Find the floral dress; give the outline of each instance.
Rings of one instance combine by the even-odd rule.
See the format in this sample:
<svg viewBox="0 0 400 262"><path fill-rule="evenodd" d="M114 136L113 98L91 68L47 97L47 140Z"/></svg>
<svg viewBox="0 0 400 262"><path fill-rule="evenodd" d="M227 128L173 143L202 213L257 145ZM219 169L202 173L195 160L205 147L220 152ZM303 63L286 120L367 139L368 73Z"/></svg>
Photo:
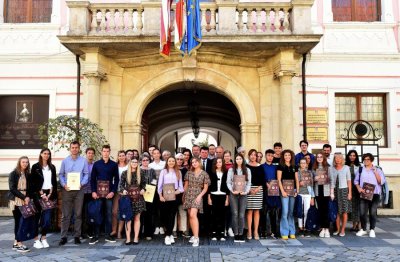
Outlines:
<svg viewBox="0 0 400 262"><path fill-rule="evenodd" d="M203 201L202 201L198 204L195 203L195 200L198 195L202 192L204 185L205 184L211 185L211 183L208 173L203 170L197 175L192 171L188 171L185 177L185 181L188 181L188 185L187 190L185 193L185 198L183 206L185 208L183 209L196 208L199 210L199 213L203 213Z"/></svg>
<svg viewBox="0 0 400 262"><path fill-rule="evenodd" d="M147 210L146 209L145 202L143 196L141 195L138 201L132 201L132 208L135 215ZM145 189L146 185L146 179L145 172L141 171L141 179L140 184L139 186L137 182L137 180L136 173L132 173L132 177L131 184L134 185L138 185L139 189ZM119 187L118 190L121 194L124 190L128 191L129 185L127 181L127 171L124 171L121 175L121 179L119 183Z"/></svg>

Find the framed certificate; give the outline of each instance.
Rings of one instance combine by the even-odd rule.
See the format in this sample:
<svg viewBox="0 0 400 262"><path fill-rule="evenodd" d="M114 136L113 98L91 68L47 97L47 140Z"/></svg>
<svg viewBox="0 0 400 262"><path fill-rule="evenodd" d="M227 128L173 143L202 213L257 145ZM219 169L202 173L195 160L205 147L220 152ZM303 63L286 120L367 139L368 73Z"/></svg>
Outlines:
<svg viewBox="0 0 400 262"><path fill-rule="evenodd" d="M111 181L105 180L98 180L97 183L97 193L100 198L106 198L106 197L109 193L110 192L110 188L109 183Z"/></svg>
<svg viewBox="0 0 400 262"><path fill-rule="evenodd" d="M245 191L246 182L245 177L244 175L233 175L233 191L235 191L240 192L240 193Z"/></svg>
<svg viewBox="0 0 400 262"><path fill-rule="evenodd" d="M374 193L374 191L376 186L372 184L364 182L363 184L363 188L365 192L360 194L360 198L365 199L371 201L372 201Z"/></svg>
<svg viewBox="0 0 400 262"><path fill-rule="evenodd" d="M155 191L156 193L156 186L150 184L146 184L146 188L145 192L143 196L145 201L151 203L153 202Z"/></svg>
<svg viewBox="0 0 400 262"><path fill-rule="evenodd" d="M312 177L310 172L306 171L301 171L301 180L304 184L306 186L311 186L312 184Z"/></svg>
<svg viewBox="0 0 400 262"><path fill-rule="evenodd" d="M163 187L163 197L164 197L166 201L172 201L176 200L175 189L175 185L174 183L170 183L168 184L164 184Z"/></svg>
<svg viewBox="0 0 400 262"><path fill-rule="evenodd" d="M290 196L294 196L294 180L282 180L282 182L283 188L287 195Z"/></svg>
<svg viewBox="0 0 400 262"><path fill-rule="evenodd" d="M278 180L272 180L268 183L270 184L270 188L268 190L268 196L278 196L280 195L279 188Z"/></svg>
<svg viewBox="0 0 400 262"><path fill-rule="evenodd" d="M80 172L71 172L67 174L67 186L68 186L70 190L80 190Z"/></svg>
<svg viewBox="0 0 400 262"><path fill-rule="evenodd" d="M318 184L319 185L324 185L329 184L329 178L328 174L326 170L317 170L316 173L315 180Z"/></svg>

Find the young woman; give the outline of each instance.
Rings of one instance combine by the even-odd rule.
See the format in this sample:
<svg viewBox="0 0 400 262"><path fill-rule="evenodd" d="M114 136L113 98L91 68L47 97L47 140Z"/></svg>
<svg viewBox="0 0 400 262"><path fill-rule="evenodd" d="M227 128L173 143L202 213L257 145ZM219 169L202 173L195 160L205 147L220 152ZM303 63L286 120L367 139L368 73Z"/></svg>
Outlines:
<svg viewBox="0 0 400 262"><path fill-rule="evenodd" d="M18 159L16 168L9 174L9 185L11 206L14 220L14 232L15 238L14 243L12 249L22 253L31 251L18 238L17 234L22 216L18 206L27 205L30 201L30 190L29 186L30 172L30 166L28 157L23 156Z"/></svg>
<svg viewBox="0 0 400 262"><path fill-rule="evenodd" d="M316 160L313 167L314 191L316 198L315 198L317 203L320 222L321 230L319 236L328 238L330 237L329 226L330 228L330 223L328 215L328 205L330 197L330 182L329 184L330 179L329 166L325 155L322 151L316 155ZM326 179L322 179L323 175Z"/></svg>
<svg viewBox="0 0 400 262"><path fill-rule="evenodd" d="M175 238L178 234L175 235L176 231L178 230L182 235L183 236L188 236L189 234L188 230L187 229L187 215L186 211L183 206L182 198L183 194L178 194L177 197L177 203L178 209L176 222L174 226L173 233ZM182 181L184 181L184 179L188 170L183 166L184 160L184 156L182 153L178 153L175 157L179 170L181 173Z"/></svg>
<svg viewBox="0 0 400 262"><path fill-rule="evenodd" d="M347 215L351 210L352 189L351 182L351 177L350 170L348 166L344 165L345 161L344 156L340 153L335 153L333 161L333 167L331 167L331 199L337 199L338 205L338 213L336 221L336 225L337 231L333 233L334 235L345 236L345 228L347 223L348 215ZM340 225L342 221L342 225Z"/></svg>
<svg viewBox="0 0 400 262"><path fill-rule="evenodd" d="M263 169L257 161L257 152L255 149L251 149L248 154L249 162L246 166L251 172L251 188L249 193L247 197L247 224L248 228L247 235L247 239L252 239L252 225L255 227L253 232L254 239L259 240L259 236L258 229L259 231L260 211L263 205L263 188L264 180Z"/></svg>
<svg viewBox="0 0 400 262"><path fill-rule="evenodd" d="M140 197L136 201L132 199L132 207L134 215L134 240L135 241L131 242L131 221L126 222L126 240L125 244L129 245L134 244L135 245L139 243L140 219L140 213L146 210L145 203L142 195L144 194L146 185L146 180L143 173L140 170L139 166L138 159L134 158L128 163L128 169L122 173L118 191L123 195L127 195L129 190L129 186L136 186L140 192Z"/></svg>
<svg viewBox="0 0 400 262"><path fill-rule="evenodd" d="M360 214L360 197L356 186L352 186L352 206L351 217L353 225L350 231L356 232L360 230L361 229ZM360 163L358 154L356 150L351 150L347 153L345 163L348 167L349 165L351 175L352 185L354 185L355 178L357 173L359 173Z"/></svg>
<svg viewBox="0 0 400 262"><path fill-rule="evenodd" d="M281 236L283 240L287 240L288 238L295 239L295 227L293 214L294 204L295 198L299 189L298 171L295 165L294 152L290 150L284 150L282 153L282 157L279 165L277 168L277 178L281 194L282 213L282 217L280 223L280 230ZM293 184L294 188L294 195L290 197L284 189L283 184L283 180L291 180Z"/></svg>
<svg viewBox="0 0 400 262"><path fill-rule="evenodd" d="M227 180L227 186L230 192L229 199L231 209L232 217L232 223L234 234L234 242L245 242L243 233L244 229L244 220L245 212L247 204L247 195L250 191L251 185L251 171L247 168L245 164L245 160L242 155L239 154L235 156L235 161L232 168L228 169Z"/></svg>
<svg viewBox="0 0 400 262"><path fill-rule="evenodd" d="M358 190L359 194L365 193L364 187L364 183L368 183L374 185L374 189L373 196L372 200L360 199L360 207L361 229L357 232L356 236L362 236L367 234L367 215L369 211L370 230L369 235L372 239L376 237L374 229L376 224L377 216L377 209L383 184L385 183L385 178L381 169L374 166L373 163L374 159L373 154L367 153L362 156L362 158L364 165L361 172L357 173L354 183Z"/></svg>
<svg viewBox="0 0 400 262"><path fill-rule="evenodd" d="M57 178L56 169L51 160L51 151L47 148L45 148L40 151L38 163L33 165L31 171L32 190L36 208L40 211L36 215L36 220L38 225L41 229L41 238L39 239L37 234L34 239L35 241L33 246L38 249L43 248L48 248L49 246L48 241L47 243L46 235L51 223L51 216L53 209L41 210L41 207L39 203L39 199L55 201L57 198Z"/></svg>
<svg viewBox="0 0 400 262"><path fill-rule="evenodd" d="M120 195L116 194L113 199L112 218L112 230L111 235L115 236L116 234L118 239L121 239L121 233L123 228L124 222L125 221L118 221L118 212ZM121 180L121 176L123 172L127 170L128 166L127 164L126 155L124 150L120 150L119 152L118 150L118 163L117 161L118 166L119 176L119 180Z"/></svg>
<svg viewBox="0 0 400 262"><path fill-rule="evenodd" d="M225 219L226 209L229 205L228 190L226 182L227 180L227 174L224 163L222 158L215 158L213 163L212 170L210 175L211 185L209 188L208 203L211 207L211 215L212 213L211 221L213 221L212 226L212 240L218 240L225 241L224 233L225 229Z"/></svg>
<svg viewBox="0 0 400 262"><path fill-rule="evenodd" d="M192 231L193 235L189 241L193 247L199 246L199 224L197 216L197 212L203 213L203 196L207 193L210 183L210 179L208 174L202 168L201 160L197 157L193 157L191 160L191 170L187 172L185 179L184 190L184 194L183 198L184 208L188 210L189 219L190 227Z"/></svg>
<svg viewBox="0 0 400 262"><path fill-rule="evenodd" d="M152 240L154 229L155 231L153 218L154 206L154 201L152 202L146 202L146 210L143 215L144 217L143 221L144 227L144 235L147 241L148 240ZM146 181L146 184L156 186L157 184L156 174L154 170L153 169L149 167L150 161L150 156L147 154L143 154L141 160L141 173L143 173Z"/></svg>
<svg viewBox="0 0 400 262"><path fill-rule="evenodd" d="M174 238L172 233L175 221L175 218L177 211L176 195L183 193L182 177L177 164L175 158L170 156L166 161L165 168L161 171L160 176L158 182L157 191L159 195L162 209L162 215L164 219L166 230L166 234L164 242L166 246L175 243ZM169 189L172 193L166 193ZM169 196L173 194L176 196Z"/></svg>
<svg viewBox="0 0 400 262"><path fill-rule="evenodd" d="M234 237L234 234L232 228L232 220L231 209L227 207L225 220L226 228L226 232L225 236L228 235L230 236L228 237ZM232 159L231 155L231 151L227 150L226 149L223 153L223 157L225 169L228 170L232 167L233 167Z"/></svg>
<svg viewBox="0 0 400 262"><path fill-rule="evenodd" d="M183 160L182 166L185 167L188 171L190 168L190 159L192 158L192 154L190 150L191 149L184 149L183 152L182 151L184 162Z"/></svg>
<svg viewBox="0 0 400 262"><path fill-rule="evenodd" d="M307 219L307 214L310 206L314 206L314 198L315 196L313 188L313 177L312 172L308 169L308 165L307 160L304 158L299 161L300 167L298 172L299 186L299 194L302 198L302 202L303 210L304 215L303 218L298 218L298 223L300 235L305 236L303 235L310 236L309 233L305 231L305 223Z"/></svg>

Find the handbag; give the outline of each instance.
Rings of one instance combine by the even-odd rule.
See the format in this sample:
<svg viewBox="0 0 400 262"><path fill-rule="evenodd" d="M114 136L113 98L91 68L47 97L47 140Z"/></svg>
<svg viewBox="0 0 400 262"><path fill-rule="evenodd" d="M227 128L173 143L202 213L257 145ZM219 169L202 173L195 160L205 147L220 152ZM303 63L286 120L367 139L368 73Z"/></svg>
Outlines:
<svg viewBox="0 0 400 262"><path fill-rule="evenodd" d="M328 213L329 221L331 222L335 222L337 217L338 211L338 204L336 200L329 200L328 207Z"/></svg>
<svg viewBox="0 0 400 262"><path fill-rule="evenodd" d="M299 195L298 194L295 198L293 214L293 216L299 218L303 218L304 214L303 209L302 197Z"/></svg>
<svg viewBox="0 0 400 262"><path fill-rule="evenodd" d="M87 206L88 222L92 224L99 225L101 225L103 220L102 211L102 201L98 199L97 200L93 200L89 202Z"/></svg>
<svg viewBox="0 0 400 262"><path fill-rule="evenodd" d="M319 213L315 205L312 206L311 205L308 211L307 216L305 227L305 228L310 231L315 231L319 230L320 226L319 221Z"/></svg>
<svg viewBox="0 0 400 262"><path fill-rule="evenodd" d="M123 221L128 221L132 220L134 216L131 199L127 196L121 196L121 197L119 200L119 219Z"/></svg>
<svg viewBox="0 0 400 262"><path fill-rule="evenodd" d="M32 200L26 205L23 205L18 207L23 217L23 218L27 218L35 215L37 212L36 208Z"/></svg>

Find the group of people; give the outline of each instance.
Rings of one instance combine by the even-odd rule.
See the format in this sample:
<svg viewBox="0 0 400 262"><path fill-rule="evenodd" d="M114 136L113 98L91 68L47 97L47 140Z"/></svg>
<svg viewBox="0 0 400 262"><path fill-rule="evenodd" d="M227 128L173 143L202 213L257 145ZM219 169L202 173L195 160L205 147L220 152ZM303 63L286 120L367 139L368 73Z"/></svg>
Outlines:
<svg viewBox="0 0 400 262"><path fill-rule="evenodd" d="M311 206L317 206L319 215L320 237L330 237L329 201L337 200L337 216L333 234L344 237L349 212L353 221L352 231L357 231L356 236L367 235L368 213L370 226L369 236L374 237L378 203L385 178L381 169L372 165L374 157L368 153L362 156L363 166L356 151L350 150L345 157L340 153L331 154L331 146L327 143L316 156L308 152L308 142L303 140L299 143L301 151L297 154L288 149L282 151L282 144L278 142L265 151L265 161L263 153L251 148L247 155L243 147L239 147L235 156L221 146L200 147L196 145L173 156L168 150L162 151L152 144L141 156L137 150L118 151L118 159L114 162L110 157L110 145L104 145L101 150L101 159L95 161L95 148L86 148L86 157L80 156L80 145L77 141L70 143L70 155L62 161L58 176L62 201L61 207L62 213L60 246L67 243L68 230L72 220L74 229L74 244L81 244L81 238L89 238L89 244L96 244L103 231L107 242L114 242L125 234L125 245L139 245L139 238L150 240L156 235L163 234L165 246L173 244L178 235L188 238L193 247L199 246L199 236L210 236L212 241L225 241L228 236L234 238L234 242L243 242L247 239L258 239L268 236L285 240L310 235L311 229L306 227L307 215ZM40 201L55 201L58 195L56 169L51 160L51 151L45 147L40 153L38 162L30 168L29 159L24 156L19 159L16 168L9 175L10 198L15 222L15 237L13 249L23 253L30 250L21 242L27 239L21 236L24 218L21 214L21 207L33 202L38 210L34 216L35 225L33 248L49 248L46 238L52 209L41 209ZM293 213L297 196L301 196L300 201L303 215L298 217L297 230ZM105 220L98 223L92 216L94 207L101 213Z"/></svg>

